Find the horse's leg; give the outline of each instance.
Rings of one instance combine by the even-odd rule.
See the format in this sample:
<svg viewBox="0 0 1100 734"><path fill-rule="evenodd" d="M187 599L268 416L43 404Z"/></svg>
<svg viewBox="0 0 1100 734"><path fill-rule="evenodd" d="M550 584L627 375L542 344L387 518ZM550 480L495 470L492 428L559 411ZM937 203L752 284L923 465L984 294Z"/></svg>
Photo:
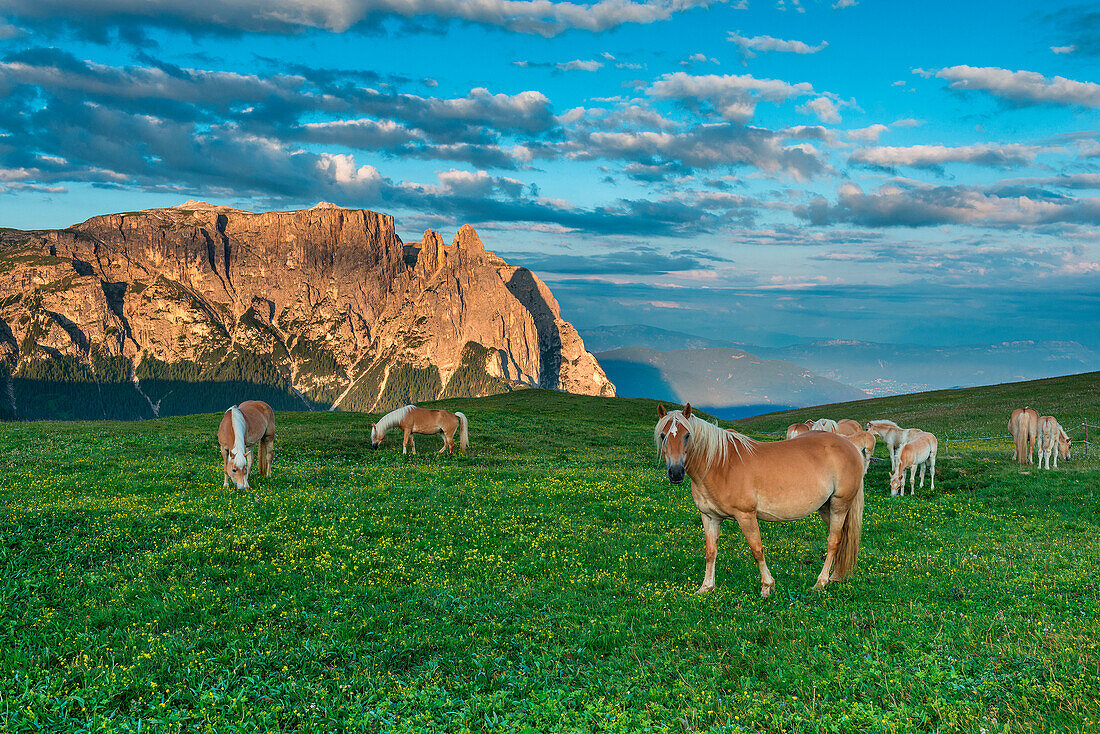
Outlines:
<svg viewBox="0 0 1100 734"><path fill-rule="evenodd" d="M821 571L813 588L819 590L824 588L829 583L833 563L840 544L840 540L850 503L842 508L835 495L829 502L830 507L829 528L827 544L827 554Z"/></svg>
<svg viewBox="0 0 1100 734"><path fill-rule="evenodd" d="M255 451L248 451L247 454L247 472L243 489L250 489L248 479L251 475L251 471L253 464L255 453Z"/></svg>
<svg viewBox="0 0 1100 734"><path fill-rule="evenodd" d="M262 472L263 471L265 477L270 477L272 468L273 456L274 435L266 437L263 441L264 446Z"/></svg>
<svg viewBox="0 0 1100 734"><path fill-rule="evenodd" d="M715 568L717 552L717 543L721 533L721 518L717 518L701 513L701 519L704 527L705 539L705 576L702 584L697 590L696 594L704 594L709 592L714 588Z"/></svg>
<svg viewBox="0 0 1100 734"><path fill-rule="evenodd" d="M403 445L402 443L403 452L402 450L403 455L407 453L407 447L411 437L411 433L406 429L404 432Z"/></svg>
<svg viewBox="0 0 1100 734"><path fill-rule="evenodd" d="M920 468L920 488L923 490L925 479L927 464L927 462L922 462Z"/></svg>
<svg viewBox="0 0 1100 734"><path fill-rule="evenodd" d="M229 485L229 477L225 470L225 466L228 459L228 450L224 448L221 448L222 459L223 475L223 488L227 488Z"/></svg>
<svg viewBox="0 0 1100 734"><path fill-rule="evenodd" d="M935 474L936 454L932 453L930 460L931 463L930 468L930 491L934 491Z"/></svg>
<svg viewBox="0 0 1100 734"><path fill-rule="evenodd" d="M735 513L735 517L749 545L754 558L757 562L761 577L761 597L768 597L773 590L776 583L767 566L764 555L757 517L755 513Z"/></svg>
<svg viewBox="0 0 1100 734"><path fill-rule="evenodd" d="M417 452L415 444L415 437L411 432L410 435L410 443L412 447L412 453L415 455Z"/></svg>
<svg viewBox="0 0 1100 734"><path fill-rule="evenodd" d="M915 495L915 486L917 471L917 467L914 463L910 468L909 479L910 477L910 496Z"/></svg>
<svg viewBox="0 0 1100 734"><path fill-rule="evenodd" d="M449 443L448 437L444 429L440 428L439 432L441 436L443 441L443 445L437 453L442 454L448 450L450 441Z"/></svg>

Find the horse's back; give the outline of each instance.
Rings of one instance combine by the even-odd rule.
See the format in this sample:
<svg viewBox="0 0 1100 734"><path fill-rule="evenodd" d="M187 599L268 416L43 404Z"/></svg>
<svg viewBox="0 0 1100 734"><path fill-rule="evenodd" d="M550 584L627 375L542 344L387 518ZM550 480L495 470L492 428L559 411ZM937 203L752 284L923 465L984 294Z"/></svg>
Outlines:
<svg viewBox="0 0 1100 734"><path fill-rule="evenodd" d="M856 421L851 419L842 419L837 422L837 433L847 436L857 434L864 431L862 425Z"/></svg>
<svg viewBox="0 0 1100 734"><path fill-rule="evenodd" d="M274 430L274 411L266 402L258 400L247 400L237 406L245 418L246 422L250 429L256 428L260 436L270 435Z"/></svg>
<svg viewBox="0 0 1100 734"><path fill-rule="evenodd" d="M806 431L794 439L756 444L753 458L757 466L765 473L797 484L805 480L807 472L822 476L826 474L853 475L857 480L863 477L863 458L859 450L849 439L828 431Z"/></svg>

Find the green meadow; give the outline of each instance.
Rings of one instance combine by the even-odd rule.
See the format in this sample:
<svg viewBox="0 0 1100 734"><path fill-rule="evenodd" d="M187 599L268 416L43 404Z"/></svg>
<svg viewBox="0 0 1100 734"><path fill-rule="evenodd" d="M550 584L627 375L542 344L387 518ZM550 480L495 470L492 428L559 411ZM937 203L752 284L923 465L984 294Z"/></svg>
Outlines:
<svg viewBox="0 0 1100 734"><path fill-rule="evenodd" d="M716 590L703 598L694 594L703 574L702 529L687 486L672 487L651 443L656 403L531 391L441 403L469 415L472 446L468 455L436 456L439 438L419 437L417 456L401 456L399 434L391 434L378 452L369 450L370 415L350 413L278 413L273 477L254 479L251 492L223 488L214 414L140 422L0 423L0 730L7 732L636 732L1070 732L1100 729L1100 462L1078 452L1055 472L1012 464L1008 442L960 440L1004 433L1009 409L1026 403L1071 424L1100 421L1100 378L1095 374L1028 383L897 397L758 418L737 425L760 436L804 417L892 418L942 435L936 490L889 498L886 462L874 461L868 476L863 548L851 581L812 592L824 550L825 528L816 516L795 523L763 526L765 552L779 585L770 599L759 599L758 571L734 522L720 540Z"/></svg>

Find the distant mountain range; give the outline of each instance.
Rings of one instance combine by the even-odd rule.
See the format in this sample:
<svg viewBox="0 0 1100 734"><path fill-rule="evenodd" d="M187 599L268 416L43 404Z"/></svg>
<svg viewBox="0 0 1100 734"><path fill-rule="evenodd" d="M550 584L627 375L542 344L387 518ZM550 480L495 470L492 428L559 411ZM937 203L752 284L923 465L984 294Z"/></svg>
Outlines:
<svg viewBox="0 0 1100 734"><path fill-rule="evenodd" d="M776 347L712 340L697 335L640 325L625 325L580 330L586 344L593 352L603 353L619 348L639 346L662 350L705 349L722 346L743 350L763 359L781 360L799 365L822 377L863 390L873 395L888 395L964 386L976 386L1078 373L1100 369L1100 352L1073 341L1017 341L983 345L939 346L884 344L851 339L818 339Z"/></svg>
<svg viewBox="0 0 1100 734"><path fill-rule="evenodd" d="M788 361L764 359L742 350L725 347L667 350L660 350L647 347L625 347L595 354L608 377L614 382L619 396L656 398L676 403L689 402L720 418L735 419L788 408L859 399L868 396L865 392L816 374Z"/></svg>

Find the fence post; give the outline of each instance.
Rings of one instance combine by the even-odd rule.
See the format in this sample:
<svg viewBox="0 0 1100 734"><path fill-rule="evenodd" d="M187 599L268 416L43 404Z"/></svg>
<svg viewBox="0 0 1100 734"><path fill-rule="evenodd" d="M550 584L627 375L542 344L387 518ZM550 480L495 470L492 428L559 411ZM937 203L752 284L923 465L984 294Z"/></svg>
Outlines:
<svg viewBox="0 0 1100 734"><path fill-rule="evenodd" d="M1088 430L1089 425L1086 418L1084 422L1084 442L1085 440L1084 455L1086 459L1088 456L1089 443Z"/></svg>

